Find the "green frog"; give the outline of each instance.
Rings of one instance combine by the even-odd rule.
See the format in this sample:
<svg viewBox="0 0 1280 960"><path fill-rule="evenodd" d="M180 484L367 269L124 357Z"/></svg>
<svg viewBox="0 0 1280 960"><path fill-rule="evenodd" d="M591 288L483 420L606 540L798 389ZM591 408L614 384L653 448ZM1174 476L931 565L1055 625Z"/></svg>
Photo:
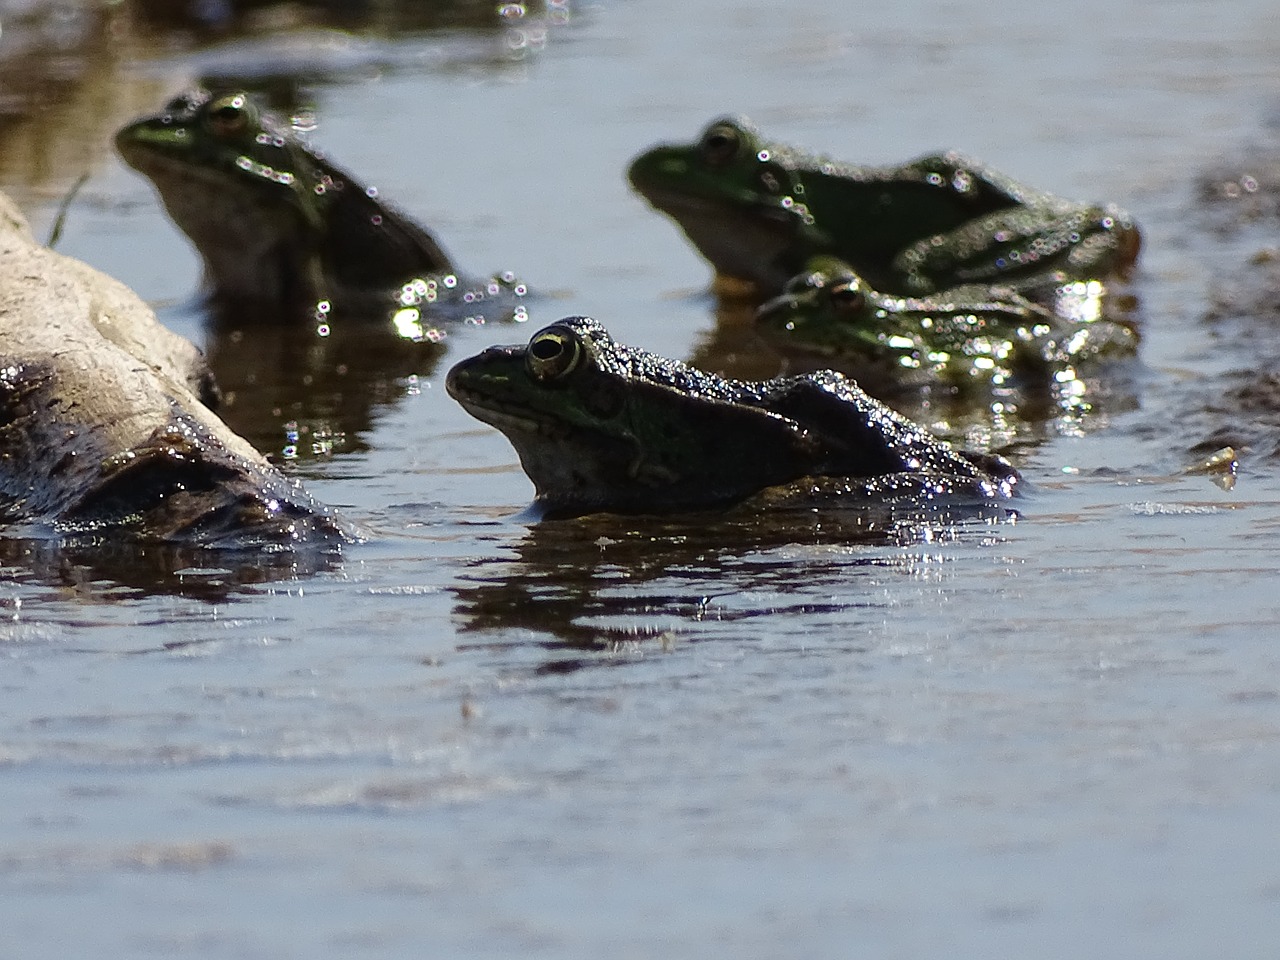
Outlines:
<svg viewBox="0 0 1280 960"><path fill-rule="evenodd" d="M959 453L860 390L852 381L833 371L759 382L728 380L613 340L601 323L587 317L569 317L537 332L526 346L493 347L452 367L446 379L447 391L473 416L500 429L511 442L536 489L535 509L545 517L573 516L596 512L657 513L716 508L747 502L757 506L858 505L890 496L929 502L943 497L988 502L1011 496L1020 481L1017 472L1001 457Z"/></svg>
<svg viewBox="0 0 1280 960"><path fill-rule="evenodd" d="M844 262L821 255L810 260L803 272L787 283L784 293L762 305L755 314L759 331L784 354L811 357L853 375L876 396L937 384L958 394L1018 387L1045 391L1075 377L1075 365L1093 360L1134 355L1138 338L1132 326L1101 318L1088 322L1072 320L1007 288L974 285L942 291L927 297L904 297L878 292Z"/></svg>
<svg viewBox="0 0 1280 960"><path fill-rule="evenodd" d="M1140 235L1130 216L1115 207L1076 203L1033 189L956 152L925 156L898 167L852 166L769 141L744 119L723 118L713 121L693 144L661 144L636 157L629 169L630 184L657 209L673 218L717 272L717 289L763 297L774 295L815 255L827 254L842 258L879 291L916 296L971 283L995 283L1046 293L1065 281L1101 279L1125 271L1136 260Z"/></svg>
<svg viewBox="0 0 1280 960"><path fill-rule="evenodd" d="M507 276L473 285L461 283L452 260L432 234L384 202L377 192L308 148L289 128L259 108L249 93L196 90L175 98L159 114L131 122L116 135L116 146L126 162L153 181L172 220L190 237L203 258L207 285L224 301L279 306L373 302L387 305L389 311L424 309L448 297L468 305L506 293L523 294L523 287ZM414 317L403 314L394 318L412 333Z"/></svg>
<svg viewBox="0 0 1280 960"><path fill-rule="evenodd" d="M153 181L172 219L192 240L205 261L210 367L225 397L222 416L261 447L286 457L325 455L337 449L358 449L372 410L402 393L405 378L428 375L443 351L441 344L456 327L488 321L526 318L525 287L509 274L482 279L464 279L436 239L347 173L318 155L242 90L216 94L201 90L178 96L159 115L138 120L118 132L117 145L124 159Z"/></svg>

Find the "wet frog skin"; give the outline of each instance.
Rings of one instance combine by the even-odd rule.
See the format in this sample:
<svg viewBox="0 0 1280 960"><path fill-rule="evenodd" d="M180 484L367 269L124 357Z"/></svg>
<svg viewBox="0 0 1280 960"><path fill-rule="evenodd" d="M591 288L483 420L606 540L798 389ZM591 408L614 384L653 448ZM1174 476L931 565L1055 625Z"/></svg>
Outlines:
<svg viewBox="0 0 1280 960"><path fill-rule="evenodd" d="M1138 337L1130 326L1105 319L1076 323L1022 296L1013 289L975 285L955 288L925 297L902 297L877 292L845 263L830 257L816 257L807 264L807 269L788 283L784 293L762 305L755 316L760 333L784 354L813 358L855 376L876 395L891 395L913 389L940 386L962 395L985 393L1015 386L1046 392L1074 376L1076 364L1135 355Z"/></svg>
<svg viewBox="0 0 1280 960"><path fill-rule="evenodd" d="M762 505L792 504L829 494L850 502L904 489L926 498L956 494L981 501L1010 496L1018 480L1016 472L1000 458L962 455L870 397L842 375L831 371L761 382L727 380L613 340L603 326L589 317L569 317L536 333L527 346L493 347L454 366L446 380L447 391L471 414L507 435L536 489L536 506L547 516L571 516L594 512L659 513L727 506L760 495Z"/></svg>
<svg viewBox="0 0 1280 960"><path fill-rule="evenodd" d="M199 89L175 98L159 114L133 122L117 133L116 146L126 162L153 181L171 218L191 239L203 257L208 285L221 298L291 306L372 293L387 295L414 276L455 274L453 263L431 234L377 199L376 192L302 145L289 129L259 109L244 91L215 95Z"/></svg>
<svg viewBox="0 0 1280 960"><path fill-rule="evenodd" d="M1136 259L1140 236L1130 217L1118 208L1074 203L1024 185L956 152L925 156L899 167L860 167L809 155L787 145L768 141L744 119L724 118L713 121L693 144L661 144L636 157L627 173L632 186L656 208L672 217L715 268L720 289L746 288L760 298L776 294L812 255L839 256L878 290L904 295L920 295L969 283L994 283L1040 290L1074 279L1099 279L1124 270Z"/></svg>

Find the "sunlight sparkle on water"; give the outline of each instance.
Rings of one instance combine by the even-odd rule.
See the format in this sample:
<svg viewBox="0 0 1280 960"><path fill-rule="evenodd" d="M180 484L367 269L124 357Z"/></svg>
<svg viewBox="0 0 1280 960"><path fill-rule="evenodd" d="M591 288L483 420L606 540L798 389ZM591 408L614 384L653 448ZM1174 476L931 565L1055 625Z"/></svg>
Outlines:
<svg viewBox="0 0 1280 960"><path fill-rule="evenodd" d="M1106 290L1103 282L1096 280L1065 283L1054 292L1054 311L1060 315L1076 322L1085 323L1098 320L1102 313L1102 302Z"/></svg>
<svg viewBox="0 0 1280 960"><path fill-rule="evenodd" d="M316 129L318 124L316 112L312 109L308 108L303 108L295 112L290 118L290 124L292 129L297 132L303 134L311 133Z"/></svg>
<svg viewBox="0 0 1280 960"><path fill-rule="evenodd" d="M423 333L420 311L415 307L405 307L395 312L392 317L392 322L397 334L404 339L417 341L422 339Z"/></svg>

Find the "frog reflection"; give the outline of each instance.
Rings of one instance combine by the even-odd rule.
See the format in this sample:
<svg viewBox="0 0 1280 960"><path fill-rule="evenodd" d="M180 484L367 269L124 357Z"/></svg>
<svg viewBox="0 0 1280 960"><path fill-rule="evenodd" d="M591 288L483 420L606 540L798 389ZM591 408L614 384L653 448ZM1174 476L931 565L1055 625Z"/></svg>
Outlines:
<svg viewBox="0 0 1280 960"><path fill-rule="evenodd" d="M626 518L604 515L533 524L509 552L470 561L455 584L456 610L468 646L529 642L530 635L549 651L577 650L592 653L639 649L655 650L692 632L705 633L704 620L728 623L762 616L852 610L867 606L869 600L854 587L854 576L912 564L910 544L946 542L973 536L991 537L1007 514L988 510L884 507L859 511L751 513L700 515L697 524L669 518L646 518L642 525ZM796 593L797 562L804 564L806 586L827 578L840 585L840 599L825 599L822 604ZM567 660L557 656L536 669L559 670L617 662L597 657Z"/></svg>
<svg viewBox="0 0 1280 960"><path fill-rule="evenodd" d="M292 323L255 322L242 312L216 308L208 318L206 346L208 361L223 395L218 412L231 428L261 450L276 457L304 460L364 450L378 410L397 403L418 379L430 377L445 352L444 341L425 336L414 339L402 337L392 328L317 320L312 327L300 330Z"/></svg>

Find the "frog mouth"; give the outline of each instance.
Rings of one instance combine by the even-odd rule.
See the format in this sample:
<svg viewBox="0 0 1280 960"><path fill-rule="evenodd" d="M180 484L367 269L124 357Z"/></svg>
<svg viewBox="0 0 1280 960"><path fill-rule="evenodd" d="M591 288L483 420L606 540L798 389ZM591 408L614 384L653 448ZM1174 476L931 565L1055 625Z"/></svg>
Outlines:
<svg viewBox="0 0 1280 960"><path fill-rule="evenodd" d="M189 205L194 208L214 206L210 198L219 197L225 198L230 194L248 199L260 196L264 187L278 186L267 180L259 180L241 175L241 170L229 170L217 165L207 165L194 162L189 155L165 151L152 147L133 145L120 148L120 154L128 165L151 180L166 201L171 197L190 198Z"/></svg>
<svg viewBox="0 0 1280 960"><path fill-rule="evenodd" d="M538 418L526 407L504 401L490 393L463 384L450 371L445 383L447 393L475 418L509 435L513 431L518 433L551 436L563 433L565 428L551 420Z"/></svg>
<svg viewBox="0 0 1280 960"><path fill-rule="evenodd" d="M642 187L637 185L635 189L653 206L662 212L672 215L677 212L695 216L753 220L774 220L781 226L789 225L793 215L782 206L765 201L757 201L736 205L723 198L718 199L694 194L684 190L666 188L661 186L646 185Z"/></svg>
<svg viewBox="0 0 1280 960"><path fill-rule="evenodd" d="M455 394L455 398L473 416L505 433L516 432L542 434L547 432L548 422L535 419L521 413L516 413L504 405L497 404L490 398L482 398L474 396L459 396Z"/></svg>

